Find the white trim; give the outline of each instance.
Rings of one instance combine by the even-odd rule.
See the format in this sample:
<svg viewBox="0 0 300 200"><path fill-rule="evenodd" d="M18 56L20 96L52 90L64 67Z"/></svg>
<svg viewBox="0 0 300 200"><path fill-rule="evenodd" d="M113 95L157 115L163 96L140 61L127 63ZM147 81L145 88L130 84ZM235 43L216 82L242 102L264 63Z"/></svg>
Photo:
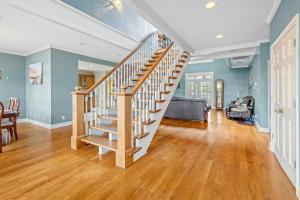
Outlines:
<svg viewBox="0 0 300 200"><path fill-rule="evenodd" d="M44 46L35 50L32 51L25 54L23 55L25 56L29 56L40 52L51 48L51 46L49 45L45 45L47 46Z"/></svg>
<svg viewBox="0 0 300 200"><path fill-rule="evenodd" d="M11 55L24 56L22 57L26 56L22 53L17 52L9 51L2 49L0 49L0 53L9 54Z"/></svg>
<svg viewBox="0 0 300 200"><path fill-rule="evenodd" d="M259 132L264 133L270 133L270 128L266 127L262 127L257 120L255 120L255 124Z"/></svg>
<svg viewBox="0 0 300 200"><path fill-rule="evenodd" d="M270 11L270 12L266 20L266 23L269 24L273 21L272 20L274 17L280 5L282 0L275 0L275 1L271 10Z"/></svg>
<svg viewBox="0 0 300 200"><path fill-rule="evenodd" d="M254 47L259 47L261 43L264 43L269 42L269 39L262 39L254 42L238 44L234 45L232 45L221 47L208 49L202 50L196 50L194 54L191 56L198 56L198 54L210 54L225 51L237 50L242 49Z"/></svg>
<svg viewBox="0 0 300 200"><path fill-rule="evenodd" d="M194 61L189 61L188 65L189 64L196 64L209 63L214 62L214 60L192 60Z"/></svg>
<svg viewBox="0 0 300 200"><path fill-rule="evenodd" d="M17 121L18 125L20 123L27 123L29 121L25 118L21 118L23 119L18 119Z"/></svg>
<svg viewBox="0 0 300 200"><path fill-rule="evenodd" d="M149 6L144 2L140 0L125 0L126 4L136 11L143 17L152 24L160 30L166 34L180 46L184 49L190 52L194 52L193 48L171 27Z"/></svg>
<svg viewBox="0 0 300 200"><path fill-rule="evenodd" d="M300 78L299 77L300 70L299 69L299 22L299 14L296 14L285 28L273 43L271 46L271 57L273 54L273 49L276 44L284 37L295 23L296 23L296 27L297 31L296 36L296 164L296 186L295 184L297 198L300 198L299 193L300 195L300 181L299 177L300 173L299 170L300 170L299 166L300 162L299 153L300 148L299 143L300 135L299 137L300 129L299 131L300 121L299 123L300 115L299 110L300 106L299 85ZM271 148L274 154L275 147L274 149L274 142L271 142ZM273 123L272 125L271 123L271 131L272 129ZM272 65L272 60L271 62L271 67Z"/></svg>
<svg viewBox="0 0 300 200"><path fill-rule="evenodd" d="M31 119L27 119L26 118L18 120L18 123L28 123L38 126L48 129L55 129L63 127L70 126L72 125L72 121L65 122L54 124L49 124L37 121Z"/></svg>

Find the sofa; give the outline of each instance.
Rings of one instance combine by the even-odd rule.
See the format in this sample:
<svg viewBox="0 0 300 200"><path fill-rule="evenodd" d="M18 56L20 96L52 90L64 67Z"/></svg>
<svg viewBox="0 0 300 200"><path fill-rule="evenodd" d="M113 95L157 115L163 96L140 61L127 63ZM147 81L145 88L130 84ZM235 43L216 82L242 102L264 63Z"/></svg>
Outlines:
<svg viewBox="0 0 300 200"><path fill-rule="evenodd" d="M232 101L228 106L226 109L226 116L229 118L239 119L243 119L243 120L251 118L253 113L254 107L254 98L251 96L241 97L238 101Z"/></svg>
<svg viewBox="0 0 300 200"><path fill-rule="evenodd" d="M182 97L173 97L166 111L164 116L165 118L180 119L184 120L201 121L207 121L207 116L210 109L210 105L209 107L205 99L197 99Z"/></svg>

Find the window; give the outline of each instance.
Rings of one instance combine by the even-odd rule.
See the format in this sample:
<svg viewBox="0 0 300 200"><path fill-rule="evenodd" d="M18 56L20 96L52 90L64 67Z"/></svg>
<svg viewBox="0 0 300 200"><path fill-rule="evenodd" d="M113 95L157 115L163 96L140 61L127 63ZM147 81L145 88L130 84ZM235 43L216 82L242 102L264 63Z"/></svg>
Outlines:
<svg viewBox="0 0 300 200"><path fill-rule="evenodd" d="M208 104L211 104L212 96L213 72L206 72L204 73L187 73L186 76L186 88L185 95L188 97L193 98L206 99Z"/></svg>

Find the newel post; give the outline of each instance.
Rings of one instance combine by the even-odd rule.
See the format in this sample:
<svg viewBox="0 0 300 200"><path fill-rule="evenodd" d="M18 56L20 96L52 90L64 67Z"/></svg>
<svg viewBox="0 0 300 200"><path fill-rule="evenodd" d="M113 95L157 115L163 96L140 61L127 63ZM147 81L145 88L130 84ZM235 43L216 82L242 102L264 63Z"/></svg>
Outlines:
<svg viewBox="0 0 300 200"><path fill-rule="evenodd" d="M80 89L82 88L75 88L75 92L73 92L71 93L72 97L72 119L73 123L71 141L71 148L75 150L85 145L80 139L84 137L85 137L85 133L84 116L84 101L85 93Z"/></svg>
<svg viewBox="0 0 300 200"><path fill-rule="evenodd" d="M116 164L117 166L122 168L126 168L133 164L133 155L129 155L128 152L133 149L132 142L132 134L131 132L132 128L131 107L131 103L132 95L123 90L123 91L118 94L117 97L117 119L118 141L118 148L116 152Z"/></svg>

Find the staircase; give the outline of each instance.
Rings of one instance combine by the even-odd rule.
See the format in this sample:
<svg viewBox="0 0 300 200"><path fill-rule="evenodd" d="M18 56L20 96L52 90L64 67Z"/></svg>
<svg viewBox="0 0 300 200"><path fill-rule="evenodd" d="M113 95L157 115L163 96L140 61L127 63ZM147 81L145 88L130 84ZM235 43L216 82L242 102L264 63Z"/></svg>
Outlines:
<svg viewBox="0 0 300 200"><path fill-rule="evenodd" d="M116 165L122 168L126 168L145 155L159 125L169 103L176 89L183 74L184 69L189 61L189 53L186 52L165 36L158 32L156 32L151 35L137 48L105 76L87 91L83 91L78 88L72 93L73 107L73 131L71 139L71 148L76 150L81 147L87 144L95 145L99 147L99 153L104 154L109 151L116 151Z"/></svg>

